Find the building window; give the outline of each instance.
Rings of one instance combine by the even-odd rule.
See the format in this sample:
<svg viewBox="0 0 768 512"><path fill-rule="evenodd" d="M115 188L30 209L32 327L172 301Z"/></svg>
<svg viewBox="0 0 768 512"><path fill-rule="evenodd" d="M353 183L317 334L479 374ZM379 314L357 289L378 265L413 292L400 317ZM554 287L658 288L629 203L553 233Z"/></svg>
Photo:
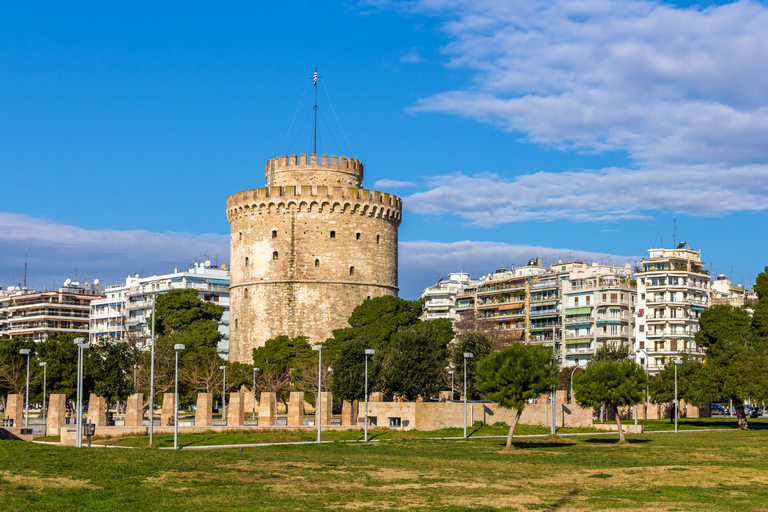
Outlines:
<svg viewBox="0 0 768 512"><path fill-rule="evenodd" d="M579 297L574 297L574 306L579 306Z"/></svg>
<svg viewBox="0 0 768 512"><path fill-rule="evenodd" d="M611 296L611 302L614 303L618 302L618 294L614 293L612 293Z"/></svg>
<svg viewBox="0 0 768 512"><path fill-rule="evenodd" d="M330 231L330 239L335 239L336 235L336 232L334 231Z"/></svg>
<svg viewBox="0 0 768 512"><path fill-rule="evenodd" d="M277 232L276 230L272 230L272 238L277 238Z"/></svg>
<svg viewBox="0 0 768 512"><path fill-rule="evenodd" d="M238 319L235 319L235 329L237 332L238 326Z"/></svg>
<svg viewBox="0 0 768 512"><path fill-rule="evenodd" d="M591 296L586 296L586 305L589 305L590 303Z"/></svg>
<svg viewBox="0 0 768 512"><path fill-rule="evenodd" d="M272 259L274 260L278 260L278 251L274 251L272 255Z"/></svg>
<svg viewBox="0 0 768 512"><path fill-rule="evenodd" d="M377 235L376 239L376 243L379 244L380 240L380 235Z"/></svg>
<svg viewBox="0 0 768 512"><path fill-rule="evenodd" d="M355 269L354 266L351 266L349 270L349 274L350 276L354 276Z"/></svg>
<svg viewBox="0 0 768 512"><path fill-rule="evenodd" d="M314 264L315 267L319 267L320 261L319 259L315 259Z"/></svg>
<svg viewBox="0 0 768 512"><path fill-rule="evenodd" d="M639 325L638 328L639 332L644 332L644 325Z"/></svg>
<svg viewBox="0 0 768 512"><path fill-rule="evenodd" d="M244 288L244 298L248 298L248 289L246 288Z"/></svg>
<svg viewBox="0 0 768 512"><path fill-rule="evenodd" d="M361 238L361 233L357 232L359 233L356 233L356 240L358 240L358 242Z"/></svg>
<svg viewBox="0 0 768 512"><path fill-rule="evenodd" d="M249 264L249 258L247 257L245 257L244 265L247 267Z"/></svg>
<svg viewBox="0 0 768 512"><path fill-rule="evenodd" d="M401 426L401 418L397 417L393 417L389 418L389 424L390 428L400 428Z"/></svg>

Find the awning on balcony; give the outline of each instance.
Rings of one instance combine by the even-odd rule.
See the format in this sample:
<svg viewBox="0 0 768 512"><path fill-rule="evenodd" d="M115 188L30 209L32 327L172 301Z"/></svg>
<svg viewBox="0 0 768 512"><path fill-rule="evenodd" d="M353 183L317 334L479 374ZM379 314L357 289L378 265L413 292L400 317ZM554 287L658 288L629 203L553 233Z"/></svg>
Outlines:
<svg viewBox="0 0 768 512"><path fill-rule="evenodd" d="M567 327L569 328L573 327L586 326L591 326L592 324L592 322L579 322L581 323L576 323L568 324Z"/></svg>
<svg viewBox="0 0 768 512"><path fill-rule="evenodd" d="M511 304L503 305L499 307L499 310L505 310L520 309L524 307L524 303L514 303L516 304Z"/></svg>
<svg viewBox="0 0 768 512"><path fill-rule="evenodd" d="M534 316L535 314L535 319L543 319L556 318L560 315L554 314L538 315L537 316L535 312L531 312L531 316Z"/></svg>
<svg viewBox="0 0 768 512"><path fill-rule="evenodd" d="M619 311L621 310L621 306L610 306L609 309L612 310L619 310Z"/></svg>
<svg viewBox="0 0 768 512"><path fill-rule="evenodd" d="M566 345L570 345L586 343L591 343L591 338L582 338L580 339L574 339L566 340L565 343Z"/></svg>
<svg viewBox="0 0 768 512"><path fill-rule="evenodd" d="M558 301L556 300L542 300L544 301L536 300L532 299L531 302L535 302L537 306L557 305Z"/></svg>
<svg viewBox="0 0 768 512"><path fill-rule="evenodd" d="M705 308L701 306L692 306L691 309L695 311L703 311L707 308Z"/></svg>
<svg viewBox="0 0 768 512"><path fill-rule="evenodd" d="M229 281L228 281L221 279L208 279L209 282L213 285L228 286L230 285Z"/></svg>
<svg viewBox="0 0 768 512"><path fill-rule="evenodd" d="M592 310L592 307L584 307L580 308L570 309L566 310L566 315L575 315L590 314Z"/></svg>

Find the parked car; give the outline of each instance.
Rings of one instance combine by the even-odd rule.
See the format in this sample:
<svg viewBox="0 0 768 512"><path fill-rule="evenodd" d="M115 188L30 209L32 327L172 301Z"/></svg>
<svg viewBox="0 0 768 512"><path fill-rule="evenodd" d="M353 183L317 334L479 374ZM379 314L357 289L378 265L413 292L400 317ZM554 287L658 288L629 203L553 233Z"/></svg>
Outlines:
<svg viewBox="0 0 768 512"><path fill-rule="evenodd" d="M749 417L756 418L758 417L762 414L762 410L753 406L744 404L746 405L743 406L746 413Z"/></svg>
<svg viewBox="0 0 768 512"><path fill-rule="evenodd" d="M725 416L727 413L726 408L721 405L716 403L712 403L710 407L711 413L712 415L716 415Z"/></svg>

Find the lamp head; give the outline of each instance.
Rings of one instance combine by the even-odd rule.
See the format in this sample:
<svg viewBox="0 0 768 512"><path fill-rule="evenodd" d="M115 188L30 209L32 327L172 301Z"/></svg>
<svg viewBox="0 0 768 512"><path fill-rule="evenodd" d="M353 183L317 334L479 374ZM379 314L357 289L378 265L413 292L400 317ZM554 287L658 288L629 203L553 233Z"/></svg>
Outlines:
<svg viewBox="0 0 768 512"><path fill-rule="evenodd" d="M19 352L20 355L29 355L31 351L29 350L31 349L21 349Z"/></svg>
<svg viewBox="0 0 768 512"><path fill-rule="evenodd" d="M226 368L226 366L219 366L220 371L221 370L225 370Z"/></svg>
<svg viewBox="0 0 768 512"><path fill-rule="evenodd" d="M322 349L322 345L314 345L311 347L313 351L321 351Z"/></svg>
<svg viewBox="0 0 768 512"><path fill-rule="evenodd" d="M48 365L47 364L46 362L40 362L39 365L40 367L44 367Z"/></svg>
<svg viewBox="0 0 768 512"><path fill-rule="evenodd" d="M683 361L680 359L676 359L672 361L674 364L679 365L677 364L682 364Z"/></svg>
<svg viewBox="0 0 768 512"><path fill-rule="evenodd" d="M85 338L81 337L77 337L79 338L75 338L74 341L75 344L81 344L85 342Z"/></svg>
<svg viewBox="0 0 768 512"><path fill-rule="evenodd" d="M464 358L473 358L473 354L469 352L465 352L463 355Z"/></svg>
<svg viewBox="0 0 768 512"><path fill-rule="evenodd" d="M364 352L367 355L373 355L375 352L375 350L373 349L365 349Z"/></svg>
<svg viewBox="0 0 768 512"><path fill-rule="evenodd" d="M254 372L259 371L260 371L260 368L256 367L254 368Z"/></svg>
<svg viewBox="0 0 768 512"><path fill-rule="evenodd" d="M185 345L183 344L175 344L174 346L174 350L178 351L185 350Z"/></svg>

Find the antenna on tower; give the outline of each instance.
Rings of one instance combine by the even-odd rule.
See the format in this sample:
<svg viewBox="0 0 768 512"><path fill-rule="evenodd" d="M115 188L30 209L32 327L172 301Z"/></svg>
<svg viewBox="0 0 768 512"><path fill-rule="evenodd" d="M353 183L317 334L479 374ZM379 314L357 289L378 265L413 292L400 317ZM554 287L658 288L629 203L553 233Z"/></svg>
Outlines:
<svg viewBox="0 0 768 512"><path fill-rule="evenodd" d="M313 141L313 154L317 154L317 114L318 110L317 99L317 82L320 77L318 74L317 67L316 68L313 76L314 94L314 105L313 109L314 113L314 118Z"/></svg>

